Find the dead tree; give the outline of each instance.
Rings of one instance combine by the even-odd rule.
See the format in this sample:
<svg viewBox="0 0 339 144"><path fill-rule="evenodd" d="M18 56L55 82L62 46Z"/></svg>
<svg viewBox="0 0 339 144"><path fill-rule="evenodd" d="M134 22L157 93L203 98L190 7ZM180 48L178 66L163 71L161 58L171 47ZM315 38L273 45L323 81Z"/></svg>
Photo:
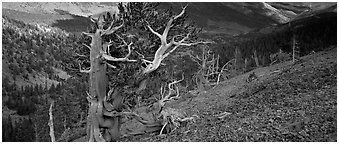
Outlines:
<svg viewBox="0 0 339 144"><path fill-rule="evenodd" d="M152 120L148 121L143 120L142 117L132 112L123 112L123 114L133 116L134 118L145 126L144 128L136 132L131 133L131 135L140 134L142 134L146 132L159 132L160 135L165 133L165 130L167 134L177 128L185 122L189 121L193 121L194 122L196 118L200 118L197 116L187 117L185 113L179 110L166 106L166 104L172 101L176 100L180 98L179 87L175 84L177 84L184 80L184 75L181 76L183 77L179 80L175 80L167 85L167 87L162 87L160 90L161 95L157 102L152 105L152 109L153 109L152 113L155 117L154 116Z"/></svg>
<svg viewBox="0 0 339 144"><path fill-rule="evenodd" d="M159 33L153 30L149 24L147 26L150 31L161 39L161 44L155 53L153 61L145 60L147 59L142 59L146 65L146 66L143 71L144 74L150 73L157 69L160 65L162 61L163 60L169 55L173 52L180 46L189 46L206 43L211 43L209 42L203 42L187 43L185 42L189 37L191 33L185 34L187 35L180 40L175 42L175 38L182 37L182 34L180 35L173 36L172 40L168 43L167 41L167 37L173 22L175 20L182 16L185 12L186 6L185 6L179 15L177 15L171 18L168 22L165 29L162 34ZM172 46L173 48L167 52L166 51L171 48Z"/></svg>
<svg viewBox="0 0 339 144"><path fill-rule="evenodd" d="M231 68L228 67L230 63L231 64L234 60L235 62L235 59L233 59L229 60L227 63L226 61L226 65L225 63L222 68L221 68L217 78L217 81L216 86L219 84L220 80L220 78L223 74L225 70L229 70Z"/></svg>
<svg viewBox="0 0 339 144"><path fill-rule="evenodd" d="M88 141L109 141L118 139L120 135L120 117L107 117L104 115L105 111L111 111L118 108L122 104L121 98L115 97L113 103L117 105L105 105L105 102L108 95L106 93L108 85L108 79L106 74L107 70L107 66L114 68L116 67L111 65L106 61L111 61L120 62L124 61L129 62L134 62L137 60L131 60L128 58L131 54L131 46L133 43L127 45L129 53L124 58L118 58L110 56L108 49L111 45L111 43L103 43L102 36L111 34L122 27L123 27L123 23L119 26L114 27L112 21L107 29L104 29L104 20L101 15L97 20L92 18L90 19L96 24L96 31L93 33L83 33L92 38L90 46L86 46L90 49L90 70L82 70L80 66L80 72L89 73L89 91L87 99L90 103L87 122L87 131ZM103 132L101 132L100 128L103 128Z"/></svg>
<svg viewBox="0 0 339 144"><path fill-rule="evenodd" d="M55 142L54 126L53 121L53 110L54 102L55 101L51 100L51 104L49 110L49 117L50 115L48 124L50 128L50 132L51 142Z"/></svg>
<svg viewBox="0 0 339 144"><path fill-rule="evenodd" d="M257 67L260 67L258 56L257 51L255 50L253 50L253 58L255 61ZM246 67L246 64L245 65Z"/></svg>
<svg viewBox="0 0 339 144"><path fill-rule="evenodd" d="M211 51L204 46L203 48L202 46L202 54L193 56L193 54L189 54L189 55L193 61L197 63L199 65L199 69L197 73L195 74L197 85L199 91L204 91L206 85L209 85L210 83L213 79L217 80L217 76L220 72L219 69L219 54L216 58L212 51Z"/></svg>
<svg viewBox="0 0 339 144"><path fill-rule="evenodd" d="M161 99L158 101L159 105L160 108L164 107L165 103L168 101L174 100L179 98L179 90L177 86L174 85L184 80L184 75L182 75L182 79L175 81L172 82L168 84L168 92L165 96L166 91L165 87L162 87L161 90ZM173 98L173 94L177 94L174 96Z"/></svg>
<svg viewBox="0 0 339 144"><path fill-rule="evenodd" d="M104 44L102 36L111 34L124 26L124 23L118 26L114 26L114 21L109 24L108 28L104 29L105 23L105 22L102 16L97 19L90 18L96 24L96 29L94 33L83 33L91 38L91 42L90 46L85 46L90 49L90 70L82 70L80 66L80 72L89 73L89 91L87 99L90 103L90 107L88 112L87 125L87 141L97 141L101 142L106 141L113 141L118 139L120 135L121 116L126 115L130 115L143 124L151 125L155 122L148 122L142 119L136 114L132 112L122 112L118 110L121 109L123 101L122 95L116 94L111 95L114 90L109 90L108 94L106 93L108 86L107 67L117 68L106 61L123 62L136 62L136 60L130 60L129 58L132 52L131 47L133 43L132 42L128 44L122 39L124 44L123 46L128 48L128 54L122 58L117 58L109 55L109 49L113 42L105 43ZM145 59L141 60L147 65L142 69L142 74L149 74L158 68L163 60L180 46L190 46L207 42L185 43L191 34L189 33L178 41L174 41L178 38L182 37L182 35L175 35L170 42L167 42L167 38L169 31L172 26L173 21L180 17L184 14L186 6L184 7L180 14L171 18L162 34L160 34L152 29L150 25L147 26L149 30L160 38L161 44L155 53L153 61L149 61ZM114 101L108 102L108 97Z"/></svg>
<svg viewBox="0 0 339 144"><path fill-rule="evenodd" d="M158 109L161 109L160 114L158 114L157 120L161 119L161 127L160 134L163 134L163 132L165 129L166 128L167 133L179 127L182 122L189 120L194 120L194 117L187 118L184 114L184 113L181 112L171 108L165 107L165 104L170 101L179 99L180 97L178 86L174 85L184 80L184 75L182 75L182 79L174 81L168 84L168 91L166 95L166 90L165 88L161 88L161 98L157 103Z"/></svg>
<svg viewBox="0 0 339 144"><path fill-rule="evenodd" d="M141 59L146 65L142 72L144 74L148 74L158 69L164 59L173 52L180 46L191 46L201 44L206 44L212 42L203 42L203 41L191 43L186 42L191 34L192 33L188 33L184 38L182 34L173 36L170 42L168 44L167 39L168 35L173 22L180 17L184 15L187 6L185 6L179 14L171 18L168 22L162 34L159 33L153 30L149 24L147 26L150 31L161 39L161 44L155 53L153 61L145 60L147 59ZM178 123L173 121L181 121L193 120L192 116L188 118L181 116L179 116L180 114L174 110L169 108L164 108L165 103L174 99L179 98L179 92L177 87L176 89L176 93L174 93L174 88L173 90L172 85L176 84L184 79L184 76L181 80L172 82L168 86L169 91L167 95L154 104L161 110L157 113L159 119L161 116L163 118L160 122L162 126L160 134L162 134L162 132L168 123L172 123L174 122L175 126L173 127L178 127ZM136 114L131 114L140 122L146 125L154 131L159 129L159 120L158 118L153 122L148 122L141 120ZM175 39L182 37L179 41L175 41ZM172 97L173 94L176 94L176 96Z"/></svg>

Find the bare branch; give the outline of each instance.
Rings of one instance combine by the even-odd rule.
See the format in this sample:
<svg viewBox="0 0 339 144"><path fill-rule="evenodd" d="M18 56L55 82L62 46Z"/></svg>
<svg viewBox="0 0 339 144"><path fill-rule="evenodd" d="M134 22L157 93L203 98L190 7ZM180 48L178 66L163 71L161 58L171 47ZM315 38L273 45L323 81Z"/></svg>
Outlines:
<svg viewBox="0 0 339 144"><path fill-rule="evenodd" d="M225 67L233 61L236 59L232 59L226 63L222 68L223 71Z"/></svg>
<svg viewBox="0 0 339 144"><path fill-rule="evenodd" d="M224 65L221 69L218 75L217 82L216 86L217 84L218 86L220 79L220 78L223 72L225 67L231 62L236 59L232 59L225 64Z"/></svg>
<svg viewBox="0 0 339 144"><path fill-rule="evenodd" d="M92 15L89 16L90 20L94 23L97 23L97 20L92 17Z"/></svg>
<svg viewBox="0 0 339 144"><path fill-rule="evenodd" d="M110 41L103 44L103 47L105 51L105 53L109 53L110 51L110 47L113 43L114 42L110 40Z"/></svg>
<svg viewBox="0 0 339 144"><path fill-rule="evenodd" d="M133 43L132 41L128 46L128 53L125 58L129 57L130 56L132 52L131 47ZM135 59L135 61L136 61L136 60Z"/></svg>
<svg viewBox="0 0 339 144"><path fill-rule="evenodd" d="M173 44L177 45L171 50L165 54L163 56L163 60L165 58L173 52L180 46L190 46L200 44L207 44L212 42L202 42L188 43L180 43L186 38L183 39L179 42L174 42Z"/></svg>
<svg viewBox="0 0 339 144"><path fill-rule="evenodd" d="M160 136L162 134L164 129L168 123L167 121L163 126L160 132ZM166 117L166 119L167 119L167 118Z"/></svg>
<svg viewBox="0 0 339 144"><path fill-rule="evenodd" d="M164 59L170 54L176 50L179 46L178 44L177 46L176 46L171 50L165 54L163 55L162 60Z"/></svg>
<svg viewBox="0 0 339 144"><path fill-rule="evenodd" d="M84 43L82 44L86 47L90 50L91 50L91 47Z"/></svg>
<svg viewBox="0 0 339 144"><path fill-rule="evenodd" d="M179 36L182 36L180 35L174 36L172 39L171 43L175 44L173 45L177 45L190 46L200 44L210 44L215 42L211 41L213 42L207 42L203 41L192 43L184 43L185 40L189 38L190 34L189 32L185 37L178 42L177 43L174 39Z"/></svg>
<svg viewBox="0 0 339 144"><path fill-rule="evenodd" d="M81 73L90 73L91 71L91 69L87 70L80 70Z"/></svg>
<svg viewBox="0 0 339 144"><path fill-rule="evenodd" d="M182 122L188 121L192 121L195 122L195 118L196 119L200 117L196 115L191 116L193 117L187 117L179 120Z"/></svg>
<svg viewBox="0 0 339 144"><path fill-rule="evenodd" d="M90 37L94 37L94 33L81 32L83 33L83 34Z"/></svg>
<svg viewBox="0 0 339 144"><path fill-rule="evenodd" d="M82 70L81 68L81 64L79 62L79 69L81 73L90 73L91 71L91 69L86 70Z"/></svg>
<svg viewBox="0 0 339 144"><path fill-rule="evenodd" d="M124 23L124 21L120 26L114 27L112 29L113 23L112 21L111 24L112 25L108 26L110 27L105 30L103 30L103 34L102 32L101 36L106 35L108 35L114 33L114 32L122 27L123 27Z"/></svg>
<svg viewBox="0 0 339 144"><path fill-rule="evenodd" d="M102 57L109 61L122 61L133 62L137 62L137 60L129 60L128 58L131 54L132 50L131 52L131 46L133 43L132 41L128 46L128 50L129 50L128 54L123 58L117 58L110 56L106 54L102 54Z"/></svg>
<svg viewBox="0 0 339 144"><path fill-rule="evenodd" d="M144 70L143 69L143 73L149 73L157 69L160 65L162 60L164 59L163 56L166 50L173 45L173 43L167 44L167 38L168 32L170 28L173 21L174 20L179 16L180 16L183 14L180 15L179 13L179 15L171 19L170 20L167 24L167 25L162 35L161 35L157 32L152 29L147 21L147 26L153 34L154 34L159 37L161 41L161 45L160 46L157 50L155 54L154 59L152 62L153 63L148 64ZM185 11L183 9L183 11L182 13Z"/></svg>
<svg viewBox="0 0 339 144"><path fill-rule="evenodd" d="M180 45L186 46L190 46L200 44L204 44L209 43L211 42L202 42L188 43L184 43L185 40L189 38L190 33L189 33L182 39L178 42L175 42L174 39L178 36L174 36L171 42L169 43L167 43L167 36L169 31L172 26L173 21L182 16L185 12L185 10L187 6L186 6L182 9L181 13L175 16L169 20L161 36L158 32L157 32L153 30L150 26L148 22L147 21L147 26L153 34L154 34L160 38L161 42L161 44L157 50L154 56L152 63L147 64L146 68L142 70L144 74L153 72L155 70L161 65L161 61L165 59L168 55L175 51ZM176 46L171 50L169 52L165 53L167 49L168 49L173 46L174 45Z"/></svg>
<svg viewBox="0 0 339 144"><path fill-rule="evenodd" d="M168 22L166 27L164 31L162 37L162 41L163 39L166 43L167 36L173 22L175 20L183 15L185 11L186 7L186 5L182 10L180 14L170 19L169 22Z"/></svg>
<svg viewBox="0 0 339 144"><path fill-rule="evenodd" d="M192 60L198 64L200 66L202 66L199 61L203 61L197 56L199 55L197 55L194 57L192 53L194 53L192 51L189 53L188 54Z"/></svg>
<svg viewBox="0 0 339 144"><path fill-rule="evenodd" d="M127 42L120 36L116 34L117 37L121 40L122 40L125 45L127 45Z"/></svg>
<svg viewBox="0 0 339 144"><path fill-rule="evenodd" d="M187 7L187 5L182 8L183 9L180 14L174 17L174 19L178 19L177 18L182 16L184 14L185 10Z"/></svg>
<svg viewBox="0 0 339 144"><path fill-rule="evenodd" d="M180 88L176 87L176 94L178 94L174 97L179 97L179 89Z"/></svg>
<svg viewBox="0 0 339 144"><path fill-rule="evenodd" d="M137 51L135 49L135 52L143 58L145 58L145 56L141 54Z"/></svg>
<svg viewBox="0 0 339 144"><path fill-rule="evenodd" d="M137 62L137 60L130 60L126 57L122 58L117 58L110 56L106 54L102 54L102 57L109 61L122 61L133 62Z"/></svg>
<svg viewBox="0 0 339 144"><path fill-rule="evenodd" d="M151 30L150 31L161 39L162 39L162 36L157 32L152 29L148 23L147 27Z"/></svg>
<svg viewBox="0 0 339 144"><path fill-rule="evenodd" d="M163 107L167 101L171 101L171 100L179 98L179 90L177 86L176 89L176 96L172 97L169 97L173 95L174 88L173 90L172 85L176 84L184 80L184 76L182 73L182 79L175 81L172 82L168 84L168 93L164 98L163 95L165 92L163 92L162 97L161 101L160 99L159 102L160 107Z"/></svg>
<svg viewBox="0 0 339 144"><path fill-rule="evenodd" d="M114 69L117 68L116 66L112 65L107 62L104 63L108 65L106 66L110 66L109 67Z"/></svg>
<svg viewBox="0 0 339 144"><path fill-rule="evenodd" d="M200 61L201 61L203 60L199 58L197 54L195 58L199 60Z"/></svg>
<svg viewBox="0 0 339 144"><path fill-rule="evenodd" d="M153 62L145 59L143 59L141 60L145 63L151 63Z"/></svg>
<svg viewBox="0 0 339 144"><path fill-rule="evenodd" d="M182 81L183 79L184 81L184 75L182 73L182 79L179 79L181 80L171 82L168 86L168 88L174 90L170 87L173 87L171 86Z"/></svg>
<svg viewBox="0 0 339 144"><path fill-rule="evenodd" d="M127 43L123 38L116 34L117 37L121 40L123 40L121 41L125 44L123 45L121 45L115 48L119 48L129 45Z"/></svg>
<svg viewBox="0 0 339 144"><path fill-rule="evenodd" d="M84 57L88 57L86 55L82 55L82 54L75 53L75 56ZM73 56L74 56L74 55L73 54Z"/></svg>
<svg viewBox="0 0 339 144"><path fill-rule="evenodd" d="M158 100L160 100L164 97L162 97L165 93L165 88L161 83L160 94L160 99Z"/></svg>

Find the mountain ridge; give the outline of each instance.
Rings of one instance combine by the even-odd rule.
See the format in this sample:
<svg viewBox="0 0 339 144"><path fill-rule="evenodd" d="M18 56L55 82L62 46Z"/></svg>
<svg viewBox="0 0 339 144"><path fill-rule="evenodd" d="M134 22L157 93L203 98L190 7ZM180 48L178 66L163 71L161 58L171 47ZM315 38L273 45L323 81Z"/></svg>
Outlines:
<svg viewBox="0 0 339 144"><path fill-rule="evenodd" d="M172 8L178 11L184 5L188 4L188 10L189 18L199 26L204 28L203 33L210 35L215 35L220 34L228 36L238 35L242 33L246 33L256 29L268 26L287 22L302 12L309 9L320 9L332 4L333 3L280 3L282 2L276 3L271 2L267 3L263 2L259 3L249 2L218 2L208 3L204 2L184 3L179 2L175 3L169 2L164 2L160 4L160 8L165 9ZM29 23L44 23L61 28L70 32L77 33L81 31L85 31L91 24L89 20L84 20L90 15L96 15L108 11L112 13L117 12L117 3L113 2L107 2L103 3L97 2L28 2L13 3L9 2L3 2L3 14ZM71 21L72 28L67 28L64 24ZM80 27L76 30L72 31L75 27ZM77 23L75 22L79 20L82 22Z"/></svg>

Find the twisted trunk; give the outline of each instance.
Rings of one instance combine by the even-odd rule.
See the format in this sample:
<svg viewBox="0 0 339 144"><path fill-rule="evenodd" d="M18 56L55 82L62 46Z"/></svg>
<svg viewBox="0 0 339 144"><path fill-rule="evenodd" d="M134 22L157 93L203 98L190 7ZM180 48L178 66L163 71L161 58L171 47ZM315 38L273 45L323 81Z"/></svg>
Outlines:
<svg viewBox="0 0 339 144"><path fill-rule="evenodd" d="M107 43L103 43L102 36L111 34L124 25L124 24L113 28L113 21L107 29L104 29L103 19L100 16L98 20L91 19L96 25L97 28L95 33L83 33L92 38L91 46L87 46L90 50L90 63L91 65L90 70L81 70L79 71L89 73L89 89L88 100L90 103L90 107L88 112L87 125L87 141L97 141L101 142L106 141L114 141L118 139L120 135L121 115L114 115L118 112L121 112L123 99L122 95L112 90L110 90L107 95L108 79L106 73L107 67L116 68L105 61L113 61L138 62L135 60L129 60L128 58L131 54L131 45L134 43L127 44L122 37L120 39L125 45L122 46L128 46L128 54L122 58L117 58L109 55L107 48L111 47L111 42ZM167 36L172 24L172 22L183 15L185 11L186 6L180 14L170 19L162 35L156 32L148 25L148 27L152 33L161 38L161 44L155 54L153 61L148 63L141 73L146 75L157 69L160 65L162 60L180 46L190 46L208 42L185 43L191 33L188 34L178 42L174 41L175 36L170 43L167 43ZM142 91L147 83L147 81L143 79L141 86L137 91L138 92ZM173 47L169 52L165 53L165 51L172 47ZM144 62L148 62L146 59Z"/></svg>
<svg viewBox="0 0 339 144"><path fill-rule="evenodd" d="M89 73L90 77L89 82L90 87L89 90L89 96L90 106L88 115L87 134L89 141L108 141L117 140L120 135L120 130L121 120L120 116L112 117L104 117L103 113L106 109L104 106L108 84L108 79L106 74L107 68L107 64L102 60L102 55L105 50L102 44L102 38L99 29L92 36L92 41L91 45L90 58L91 67ZM104 128L104 134L100 133L100 128Z"/></svg>

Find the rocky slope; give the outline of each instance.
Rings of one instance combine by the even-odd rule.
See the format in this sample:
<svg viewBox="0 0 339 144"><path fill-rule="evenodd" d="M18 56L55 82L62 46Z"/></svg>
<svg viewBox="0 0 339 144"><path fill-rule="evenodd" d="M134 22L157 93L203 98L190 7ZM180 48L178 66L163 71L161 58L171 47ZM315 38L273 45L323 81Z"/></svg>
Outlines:
<svg viewBox="0 0 339 144"><path fill-rule="evenodd" d="M200 116L196 121L176 130L170 134L164 135L152 134L148 135L132 136L123 138L122 141L130 141L191 142L224 142L228 141L235 142L296 142L337 142L337 105L336 101L337 97L336 71L337 63L336 59L337 47L334 46L324 51L310 55L302 57L298 63L292 65L292 61L288 61L267 67L258 68L242 75L240 75L225 81L217 87L200 94L190 100L175 103L172 107L186 112L190 116L195 115ZM257 79L246 83L246 80L253 71L257 75Z"/></svg>

